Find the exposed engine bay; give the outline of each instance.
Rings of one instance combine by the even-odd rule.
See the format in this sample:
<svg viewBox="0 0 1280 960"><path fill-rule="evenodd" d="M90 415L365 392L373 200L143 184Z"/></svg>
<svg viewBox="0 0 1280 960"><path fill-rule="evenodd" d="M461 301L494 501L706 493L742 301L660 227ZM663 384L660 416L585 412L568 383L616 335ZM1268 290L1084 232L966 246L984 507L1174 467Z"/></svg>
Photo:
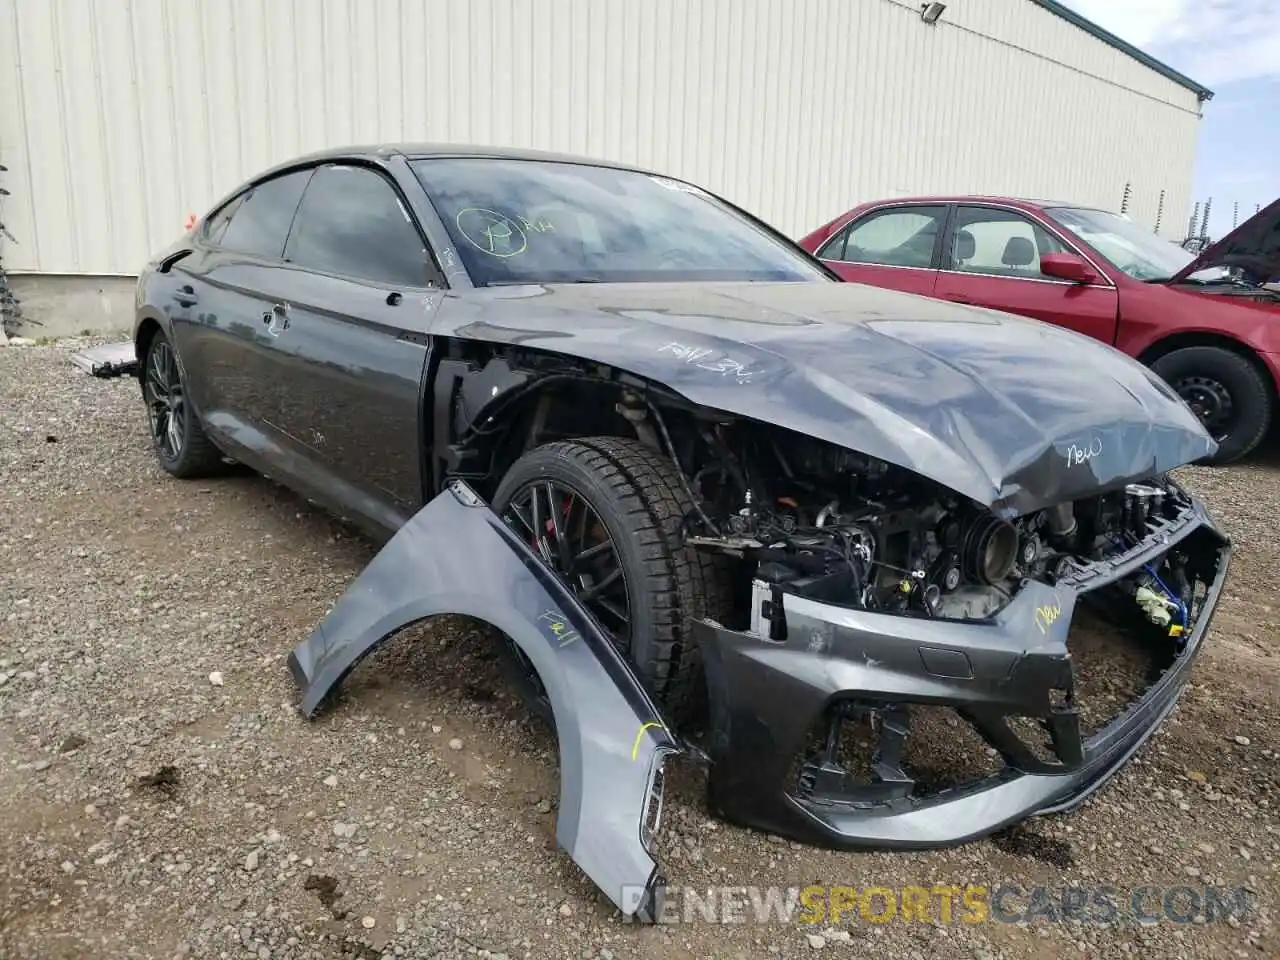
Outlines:
<svg viewBox="0 0 1280 960"><path fill-rule="evenodd" d="M979 502L901 466L781 427L693 404L661 391L617 391L614 382L575 375L574 403L555 404L547 391L525 417L502 424L486 417L467 442L442 447L440 460L488 485L510 459L561 437L633 435L663 467L645 493L663 502L662 536L681 523L684 545L715 556L718 607L689 619L687 636L700 652L707 693L706 728L686 741L585 599L554 566L557 555L528 540L463 479L454 479L393 538L290 661L308 716L373 648L407 624L443 612L477 617L511 639L542 682L562 752L557 841L626 914L644 917L664 885L652 841L658 827L665 757L695 748L707 765L708 808L731 822L837 848L946 846L984 836L1027 815L1071 810L1119 770L1171 710L1196 658L1225 582L1230 546L1198 503L1165 474L1081 469L1112 437L1050 454L1041 491L1076 490L1064 504L1043 493L1020 510L1007 498ZM1077 612L1097 603L1109 624L1124 608L1152 655L1140 657L1144 681L1125 688L1119 714L1110 684L1105 702L1093 705L1089 657L1076 658L1071 635ZM974 755L959 771L930 763L931 722L943 711L952 722L941 728L947 752ZM588 449L606 456L617 445L599 442ZM578 554L608 555L597 544Z"/></svg>
<svg viewBox="0 0 1280 960"><path fill-rule="evenodd" d="M1269 304L1273 303L1280 304L1280 292L1274 285L1254 284L1240 279L1233 279L1214 282L1186 282L1175 286L1198 293L1258 301Z"/></svg>
<svg viewBox="0 0 1280 960"><path fill-rule="evenodd" d="M1176 518L1191 501L1167 476L1008 520L933 483L892 465L799 436L777 435L730 450L725 429L717 425L703 436L718 457L686 480L699 507L688 541L698 548L727 554L755 564L753 578L814 600L850 608L952 620L984 620L1003 607L1027 579L1051 585L1093 563L1124 552L1150 534L1152 523ZM1182 568L1184 559L1173 550L1155 567L1146 567L1124 582L1147 619L1176 636L1188 627L1193 599L1192 579Z"/></svg>

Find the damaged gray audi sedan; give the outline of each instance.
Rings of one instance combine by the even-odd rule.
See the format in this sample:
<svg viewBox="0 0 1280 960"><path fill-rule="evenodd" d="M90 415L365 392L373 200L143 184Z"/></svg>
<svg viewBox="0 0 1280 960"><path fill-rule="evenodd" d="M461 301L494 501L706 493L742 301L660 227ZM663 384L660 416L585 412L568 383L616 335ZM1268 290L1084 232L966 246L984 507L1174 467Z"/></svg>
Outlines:
<svg viewBox="0 0 1280 960"><path fill-rule="evenodd" d="M1201 647L1226 577L1231 545L1200 504L1168 474L1216 449L1193 413L1154 374L1114 349L1066 330L1005 314L844 282L764 222L686 182L603 161L485 148L401 145L330 151L284 163L236 189L147 267L138 284L135 338L140 382L160 465L176 477L201 477L237 460L290 486L387 543L289 662L309 716L380 641L424 616L474 615L494 626L530 704L553 720L562 761L558 841L627 915L651 912L663 884L654 856L665 759L686 750L707 760L710 808L737 823L824 845L917 848L966 842L1028 816L1074 807L1119 769L1168 714ZM1089 616L1150 658L1148 684L1096 724L1083 721L1075 632ZM947 779L913 762L913 735L940 710L957 751L976 754L970 776Z"/></svg>

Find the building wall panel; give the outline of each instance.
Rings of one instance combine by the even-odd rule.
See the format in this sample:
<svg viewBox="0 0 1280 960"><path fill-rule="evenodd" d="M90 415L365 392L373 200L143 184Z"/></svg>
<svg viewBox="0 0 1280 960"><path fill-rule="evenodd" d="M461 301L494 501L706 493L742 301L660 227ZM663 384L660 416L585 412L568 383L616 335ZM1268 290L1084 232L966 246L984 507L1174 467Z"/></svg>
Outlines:
<svg viewBox="0 0 1280 960"><path fill-rule="evenodd" d="M1173 236L1186 221L1199 111L1195 95L1028 0L953 0L936 27L925 26L908 0L183 0L0 0L0 161L11 168L2 216L20 243L4 248L7 267L48 273L131 274L178 233L188 212L201 212L248 175L294 155L344 143L414 140L477 142L560 150L632 162L694 180L798 236L857 202L879 196L938 191L1013 193L1118 207L1125 182L1132 182L1131 215L1152 226L1161 189L1166 191L1164 229Z"/></svg>

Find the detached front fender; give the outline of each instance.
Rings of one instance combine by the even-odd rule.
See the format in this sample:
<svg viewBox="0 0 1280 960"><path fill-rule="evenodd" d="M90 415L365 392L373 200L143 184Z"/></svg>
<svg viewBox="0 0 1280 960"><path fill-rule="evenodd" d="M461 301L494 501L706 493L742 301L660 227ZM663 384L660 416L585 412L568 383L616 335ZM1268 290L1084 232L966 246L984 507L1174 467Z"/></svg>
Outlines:
<svg viewBox="0 0 1280 960"><path fill-rule="evenodd" d="M310 717L347 674L386 638L424 618L442 614L468 615L487 622L513 639L535 667L548 694L558 737L561 788L556 840L625 915L647 918L658 910L663 883L649 848L646 824L660 809L663 765L668 755L681 750L653 701L615 647L566 586L464 482L455 481L414 516L375 556L312 635L289 655L289 667L302 692L301 710Z"/></svg>

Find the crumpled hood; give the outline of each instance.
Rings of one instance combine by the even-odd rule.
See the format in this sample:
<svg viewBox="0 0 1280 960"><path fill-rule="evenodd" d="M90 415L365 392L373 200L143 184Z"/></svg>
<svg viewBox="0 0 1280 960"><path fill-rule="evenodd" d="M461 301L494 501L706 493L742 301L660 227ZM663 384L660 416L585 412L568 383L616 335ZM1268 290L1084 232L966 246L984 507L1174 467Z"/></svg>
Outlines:
<svg viewBox="0 0 1280 960"><path fill-rule="evenodd" d="M434 332L543 349L605 363L667 386L696 403L783 427L885 460L928 477L1005 515L1020 514L1177 467L1214 452L1216 445L1184 403L1156 375L1118 351L1080 334L1008 314L851 283L588 284L497 288L450 295L442 306Z"/></svg>
<svg viewBox="0 0 1280 960"><path fill-rule="evenodd" d="M1190 263L1171 278L1170 282L1180 282L1196 272L1217 267L1243 269L1254 283L1261 285L1280 279L1280 199L1277 199L1203 251Z"/></svg>

